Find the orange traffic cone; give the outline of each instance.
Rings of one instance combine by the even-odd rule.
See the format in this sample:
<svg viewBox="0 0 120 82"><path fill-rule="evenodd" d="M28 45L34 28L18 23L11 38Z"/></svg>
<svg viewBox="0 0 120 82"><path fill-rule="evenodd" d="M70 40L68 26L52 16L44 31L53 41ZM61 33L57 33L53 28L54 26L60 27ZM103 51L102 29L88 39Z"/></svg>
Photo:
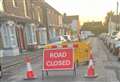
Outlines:
<svg viewBox="0 0 120 82"><path fill-rule="evenodd" d="M93 62L93 55L91 50L90 55L89 64L87 70L87 74L84 76L89 78L93 78L97 77L97 74L95 72L95 65L94 67L95 64Z"/></svg>
<svg viewBox="0 0 120 82"><path fill-rule="evenodd" d="M89 59L92 59L93 61L93 53L91 49L90 52Z"/></svg>
<svg viewBox="0 0 120 82"><path fill-rule="evenodd" d="M26 76L25 80L28 80L35 79L35 75L33 71L32 70L32 69L29 57L26 57L26 61L27 69Z"/></svg>

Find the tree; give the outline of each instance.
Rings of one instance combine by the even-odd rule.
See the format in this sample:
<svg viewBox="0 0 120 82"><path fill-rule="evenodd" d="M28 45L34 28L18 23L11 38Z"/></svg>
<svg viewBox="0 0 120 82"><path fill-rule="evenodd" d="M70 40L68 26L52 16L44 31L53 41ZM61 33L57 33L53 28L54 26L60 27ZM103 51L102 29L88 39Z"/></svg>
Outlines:
<svg viewBox="0 0 120 82"><path fill-rule="evenodd" d="M98 35L103 32L105 32L104 27L101 21L95 21L91 22L85 22L83 25L81 30L86 31L90 31L97 35Z"/></svg>
<svg viewBox="0 0 120 82"><path fill-rule="evenodd" d="M72 35L76 35L77 33L77 31L71 28L70 30Z"/></svg>

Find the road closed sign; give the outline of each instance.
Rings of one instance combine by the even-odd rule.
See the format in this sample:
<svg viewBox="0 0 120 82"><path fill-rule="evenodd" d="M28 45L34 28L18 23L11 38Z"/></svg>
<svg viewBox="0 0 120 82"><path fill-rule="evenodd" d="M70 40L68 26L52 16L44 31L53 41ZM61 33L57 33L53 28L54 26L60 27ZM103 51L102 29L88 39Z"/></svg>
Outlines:
<svg viewBox="0 0 120 82"><path fill-rule="evenodd" d="M74 64L73 61L74 63L73 58L74 60L73 55L73 49L71 48L61 48L59 49L46 49L44 50L43 63L43 69L46 70L62 70L73 69L74 68Z"/></svg>

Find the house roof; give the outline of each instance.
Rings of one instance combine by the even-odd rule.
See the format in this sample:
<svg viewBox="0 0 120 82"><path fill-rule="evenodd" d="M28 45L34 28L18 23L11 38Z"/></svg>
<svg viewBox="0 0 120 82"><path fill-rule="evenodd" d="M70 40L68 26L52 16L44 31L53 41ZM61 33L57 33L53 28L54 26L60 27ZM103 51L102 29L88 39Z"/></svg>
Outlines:
<svg viewBox="0 0 120 82"><path fill-rule="evenodd" d="M115 23L120 23L120 15L116 16L118 15L115 15L111 17L111 21Z"/></svg>
<svg viewBox="0 0 120 82"><path fill-rule="evenodd" d="M51 9L56 13L60 15L62 15L62 14L50 5L46 2L44 2L45 7Z"/></svg>

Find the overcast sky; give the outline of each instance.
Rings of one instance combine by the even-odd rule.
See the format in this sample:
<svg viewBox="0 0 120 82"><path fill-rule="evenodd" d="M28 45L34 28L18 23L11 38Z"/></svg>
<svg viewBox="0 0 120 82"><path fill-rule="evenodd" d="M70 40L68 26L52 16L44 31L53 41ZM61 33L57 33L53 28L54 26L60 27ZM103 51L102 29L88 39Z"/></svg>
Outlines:
<svg viewBox="0 0 120 82"><path fill-rule="evenodd" d="M103 19L108 11L113 10L111 11L116 11L116 2L118 1L119 3L119 12L120 10L120 0L47 0L45 1L47 2L52 6L63 14L65 12L69 15L78 15L80 16L80 20L81 22L88 21L99 20L103 20Z"/></svg>

